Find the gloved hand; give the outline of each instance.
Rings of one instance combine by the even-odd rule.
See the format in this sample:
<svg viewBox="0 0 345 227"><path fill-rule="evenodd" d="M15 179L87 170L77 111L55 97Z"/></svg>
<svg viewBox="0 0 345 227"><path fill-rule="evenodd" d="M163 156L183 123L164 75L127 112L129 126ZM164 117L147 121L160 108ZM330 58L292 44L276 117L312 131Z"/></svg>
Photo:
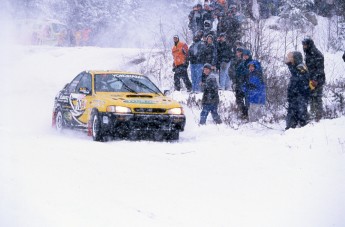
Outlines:
<svg viewBox="0 0 345 227"><path fill-rule="evenodd" d="M311 90L314 90L316 88L318 83L316 82L318 81L312 80L309 81L309 86Z"/></svg>

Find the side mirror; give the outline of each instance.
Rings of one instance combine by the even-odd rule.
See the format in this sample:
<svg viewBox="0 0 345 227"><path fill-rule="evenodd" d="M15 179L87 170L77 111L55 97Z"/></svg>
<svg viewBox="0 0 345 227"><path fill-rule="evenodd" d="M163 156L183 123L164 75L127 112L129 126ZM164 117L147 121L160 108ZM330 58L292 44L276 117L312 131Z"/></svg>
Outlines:
<svg viewBox="0 0 345 227"><path fill-rule="evenodd" d="M91 93L89 89L86 87L80 87L78 91L78 92L82 94L89 95Z"/></svg>

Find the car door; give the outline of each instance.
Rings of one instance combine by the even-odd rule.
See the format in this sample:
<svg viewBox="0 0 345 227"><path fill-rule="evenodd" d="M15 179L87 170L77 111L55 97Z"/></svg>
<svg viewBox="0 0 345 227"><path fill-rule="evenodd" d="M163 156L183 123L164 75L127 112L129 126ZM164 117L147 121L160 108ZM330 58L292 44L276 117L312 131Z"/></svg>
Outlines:
<svg viewBox="0 0 345 227"><path fill-rule="evenodd" d="M82 72L80 79L76 84L75 88L71 88L70 98L69 98L71 109L71 113L72 117L74 120L78 125L87 126L88 117L90 111L88 107L90 103L92 96L92 78L90 74L86 72L84 72L83 74Z"/></svg>

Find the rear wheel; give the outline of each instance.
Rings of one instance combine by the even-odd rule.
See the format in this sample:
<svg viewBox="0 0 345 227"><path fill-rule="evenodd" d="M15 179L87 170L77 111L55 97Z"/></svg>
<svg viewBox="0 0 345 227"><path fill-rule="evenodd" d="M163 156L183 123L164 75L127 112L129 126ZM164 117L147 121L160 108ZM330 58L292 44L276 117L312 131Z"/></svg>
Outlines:
<svg viewBox="0 0 345 227"><path fill-rule="evenodd" d="M103 137L103 135L101 125L101 120L98 111L93 111L91 115L91 128L92 136L94 141L102 141Z"/></svg>
<svg viewBox="0 0 345 227"><path fill-rule="evenodd" d="M64 123L62 111L59 109L56 114L55 119L55 127L58 132L60 132L65 128L65 124Z"/></svg>

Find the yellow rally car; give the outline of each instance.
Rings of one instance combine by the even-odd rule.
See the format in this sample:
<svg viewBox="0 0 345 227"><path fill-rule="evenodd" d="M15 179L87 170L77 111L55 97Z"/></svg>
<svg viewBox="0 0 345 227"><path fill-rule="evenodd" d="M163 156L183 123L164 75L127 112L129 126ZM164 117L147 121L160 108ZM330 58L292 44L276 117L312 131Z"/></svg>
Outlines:
<svg viewBox="0 0 345 227"><path fill-rule="evenodd" d="M160 140L164 139L173 140L179 140L179 132L184 130L186 120L183 109L179 103L164 95L154 84L149 78L140 74L115 71L84 71L78 75L57 94L54 105L52 121L53 127L60 131L64 128L84 129L88 131L88 135L92 136L94 141L103 141L106 136L121 136L133 138L137 138L142 135L153 135L154 139Z"/></svg>

